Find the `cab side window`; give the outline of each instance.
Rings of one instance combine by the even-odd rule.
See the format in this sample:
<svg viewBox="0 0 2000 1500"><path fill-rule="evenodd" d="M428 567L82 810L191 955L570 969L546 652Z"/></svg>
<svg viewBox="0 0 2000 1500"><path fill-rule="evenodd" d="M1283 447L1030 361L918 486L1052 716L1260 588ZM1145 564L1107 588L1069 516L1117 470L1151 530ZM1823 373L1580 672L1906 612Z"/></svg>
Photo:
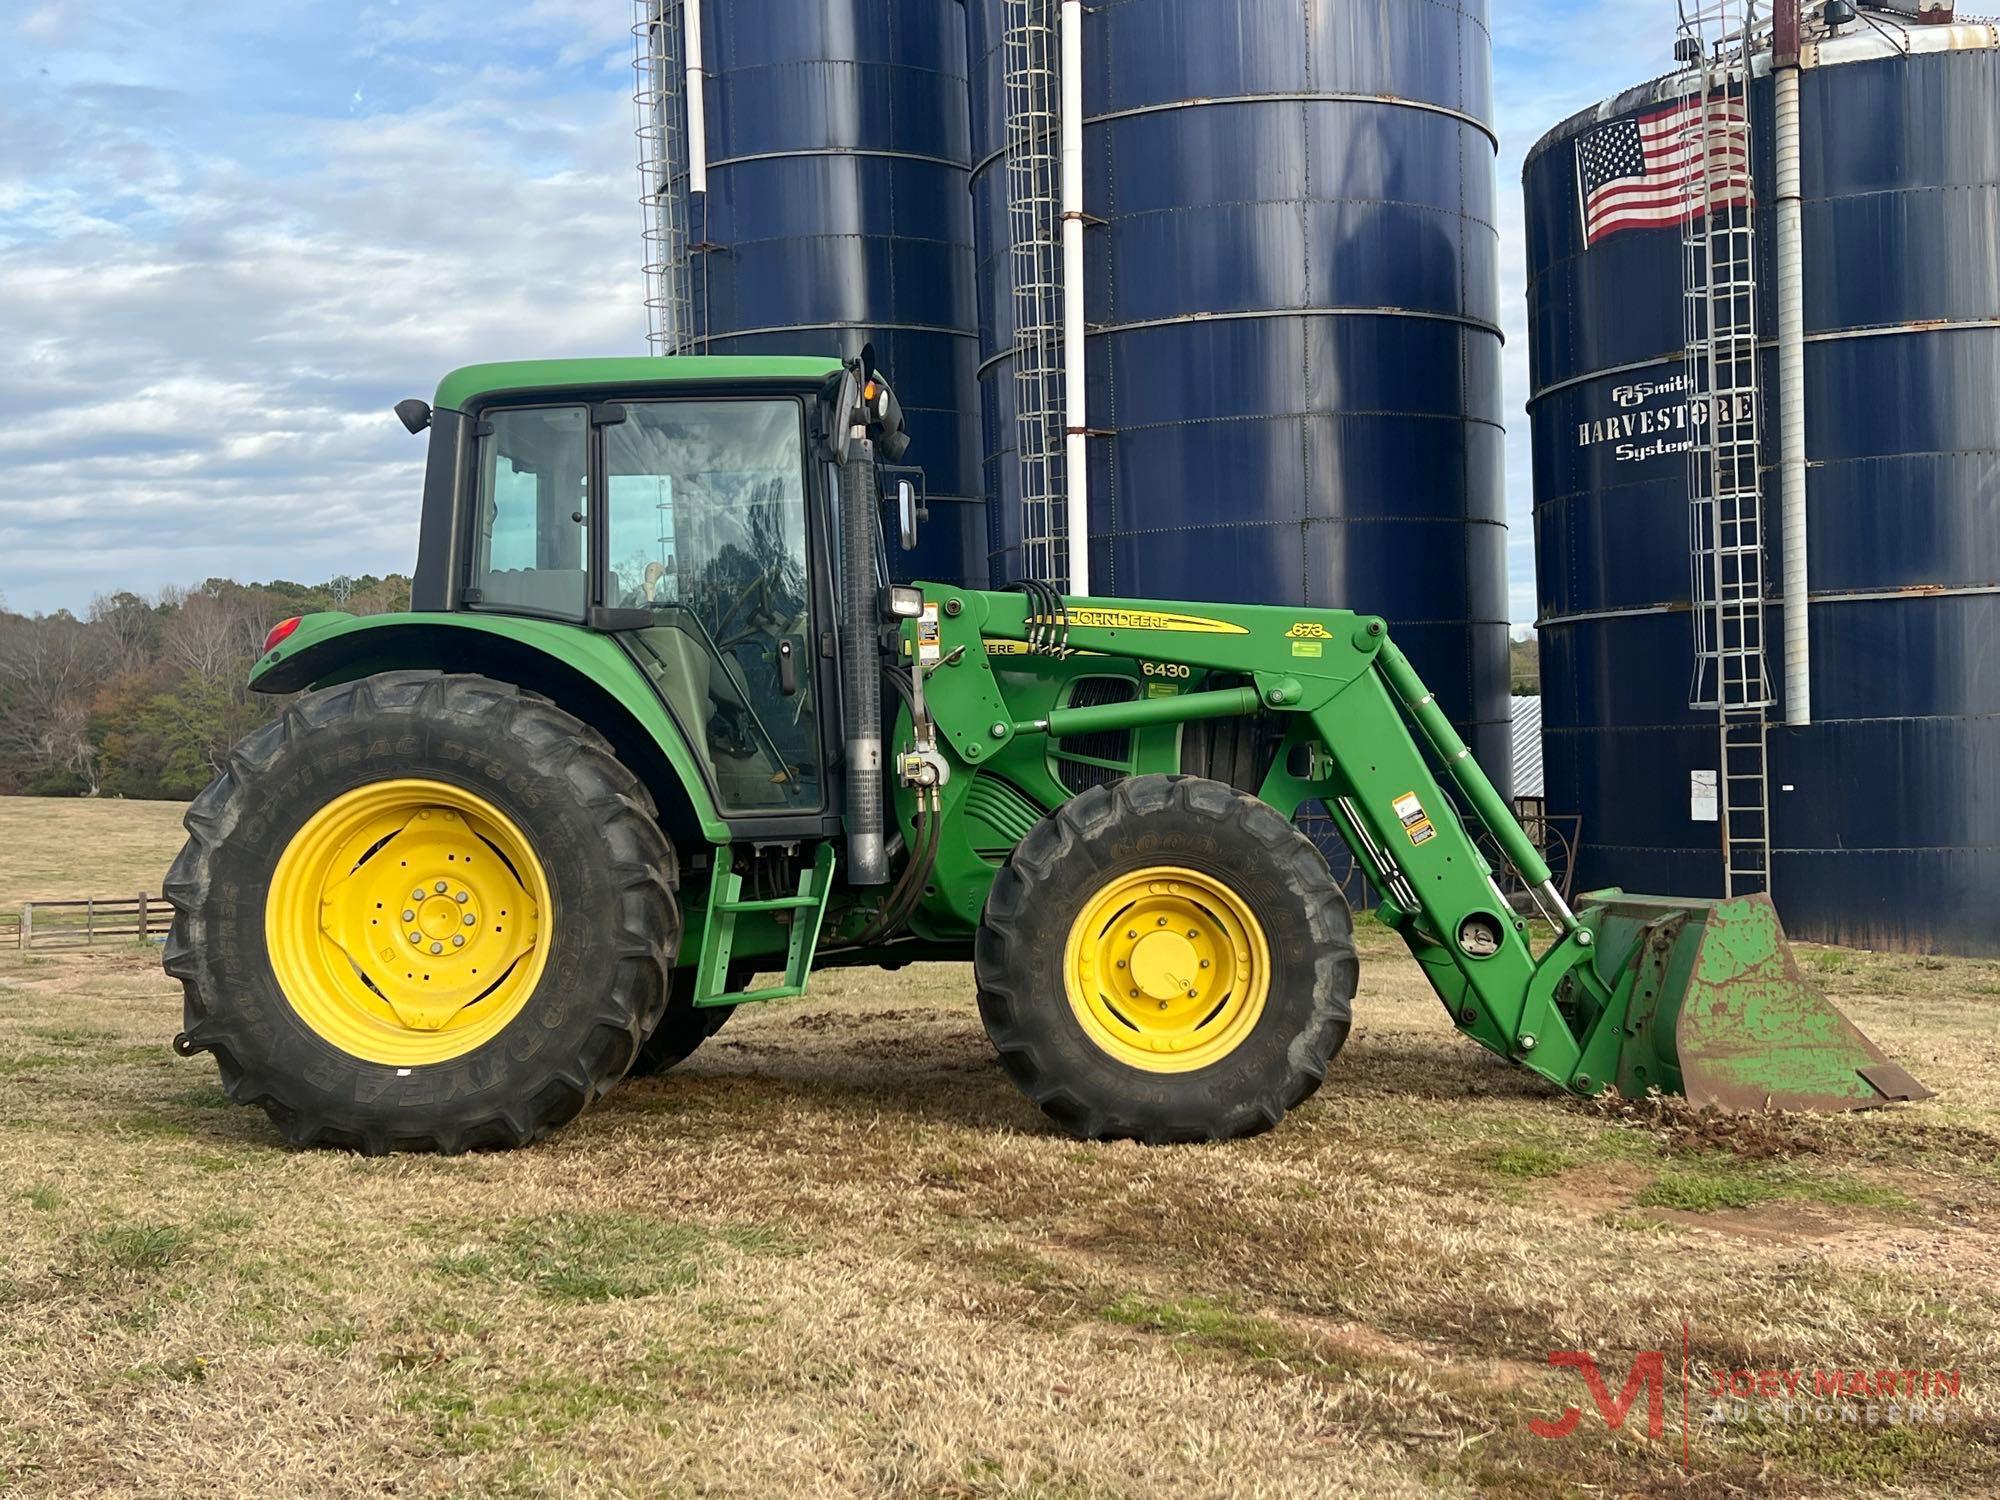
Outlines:
<svg viewBox="0 0 2000 1500"><path fill-rule="evenodd" d="M479 482L471 585L477 592L476 605L572 620L584 619L588 602L585 517L587 512L589 429L587 409L580 406L505 409L488 413L478 444Z"/></svg>

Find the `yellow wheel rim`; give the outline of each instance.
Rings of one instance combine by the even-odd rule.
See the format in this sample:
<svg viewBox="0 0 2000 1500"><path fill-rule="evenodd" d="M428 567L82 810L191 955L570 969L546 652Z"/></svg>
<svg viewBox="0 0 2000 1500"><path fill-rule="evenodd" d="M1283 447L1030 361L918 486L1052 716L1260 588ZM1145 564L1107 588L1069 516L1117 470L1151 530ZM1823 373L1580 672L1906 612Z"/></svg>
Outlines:
<svg viewBox="0 0 2000 1500"><path fill-rule="evenodd" d="M1219 878L1185 868L1159 865L1114 878L1092 895L1071 927L1064 952L1064 982L1071 1008L1091 1041L1122 1063L1153 1072L1185 1072L1207 1066L1230 1054L1255 1028L1264 1008L1270 980L1270 950L1262 927L1242 898Z"/></svg>
<svg viewBox="0 0 2000 1500"><path fill-rule="evenodd" d="M284 848L269 886L265 927L269 958L286 1000L308 1027L339 1050L366 1061L407 1067L440 1062L470 1052L498 1035L523 1009L546 966L545 920L551 906L547 879L528 841L513 821L481 796L444 782L400 778L363 786L334 798L312 816Z"/></svg>

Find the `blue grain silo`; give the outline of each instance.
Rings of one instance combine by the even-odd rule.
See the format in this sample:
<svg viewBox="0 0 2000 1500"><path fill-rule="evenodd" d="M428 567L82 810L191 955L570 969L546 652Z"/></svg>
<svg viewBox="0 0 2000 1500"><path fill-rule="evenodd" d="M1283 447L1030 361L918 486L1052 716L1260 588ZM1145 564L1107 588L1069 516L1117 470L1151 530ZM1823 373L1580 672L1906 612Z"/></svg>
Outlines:
<svg viewBox="0 0 2000 1500"><path fill-rule="evenodd" d="M1090 574L1093 594L1346 606L1384 615L1497 782L1508 778L1507 610L1490 42L1484 0L1372 0L1334 5L1287 0L1107 0L1083 8L1081 52ZM980 388L994 579L1023 573L1014 301L1016 268L1008 198L1009 24L1055 16L1050 1L970 0L973 206L978 262Z"/></svg>
<svg viewBox="0 0 2000 1500"><path fill-rule="evenodd" d="M925 468L931 509L917 555L897 562L919 576L981 584L986 579L984 510L979 469L968 154L965 7L961 0L684 0L699 7L698 63L704 75L706 190L685 197L691 352L852 354L868 338L903 400L914 440L907 460ZM671 6L672 47L682 62L684 13Z"/></svg>
<svg viewBox="0 0 2000 1500"><path fill-rule="evenodd" d="M2000 33L1988 24L1926 26L1868 6L1836 35L1810 24L1799 68L1804 413L1811 724L1787 727L1781 690L1768 731L1769 887L1792 936L1881 948L2000 954L2000 390ZM1578 885L1717 894L1723 879L1711 787L1718 768L1715 713L1688 708L1691 593L1687 442L1707 414L1685 396L1682 237L1672 223L1585 236L1577 145L1618 122L1654 120L1686 83L1671 77L1633 89L1557 126L1526 160L1535 517L1548 810L1579 817ZM1764 549L1771 560L1768 655L1780 659L1802 612L1779 582L1788 492L1772 412L1786 393L1776 346L1774 86L1768 51L1754 59L1748 86L1763 424Z"/></svg>

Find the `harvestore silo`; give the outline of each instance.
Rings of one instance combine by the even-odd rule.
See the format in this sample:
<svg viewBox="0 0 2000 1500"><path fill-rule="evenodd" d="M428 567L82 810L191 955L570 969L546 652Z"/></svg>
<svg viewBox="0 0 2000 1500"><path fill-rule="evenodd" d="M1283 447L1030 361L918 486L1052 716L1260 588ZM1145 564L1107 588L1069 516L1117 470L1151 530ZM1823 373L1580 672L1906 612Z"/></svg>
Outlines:
<svg viewBox="0 0 2000 1500"><path fill-rule="evenodd" d="M1991 24L1953 24L1943 0L1901 0L1895 6L1809 5L1788 34L1786 11L1718 53L1683 40L1678 73L1631 90L1559 125L1526 162L1535 511L1548 810L1578 818L1577 884L1689 892L1768 888L1793 936L1881 948L2000 954L2000 320L2000 35Z"/></svg>
<svg viewBox="0 0 2000 1500"><path fill-rule="evenodd" d="M1491 48L1484 0L1104 0L1084 7L1050 0L970 0L974 232L978 254L980 390L994 578L1061 577L1072 517L1087 529L1091 594L1346 606L1385 616L1491 774L1504 783L1508 772L1507 645ZM1080 408L1060 367L1065 360L1085 376ZM1082 242L1066 266L1061 230ZM1081 453L1085 495L1068 465ZM1063 67L1059 35L1079 66Z"/></svg>
<svg viewBox="0 0 2000 1500"><path fill-rule="evenodd" d="M986 580L986 525L980 478L968 159L967 51L964 0L638 0L639 123L647 204L654 343L663 352L852 354L868 338L903 401L913 439L908 461L925 469L930 516L917 553L896 563L920 576L981 584Z"/></svg>

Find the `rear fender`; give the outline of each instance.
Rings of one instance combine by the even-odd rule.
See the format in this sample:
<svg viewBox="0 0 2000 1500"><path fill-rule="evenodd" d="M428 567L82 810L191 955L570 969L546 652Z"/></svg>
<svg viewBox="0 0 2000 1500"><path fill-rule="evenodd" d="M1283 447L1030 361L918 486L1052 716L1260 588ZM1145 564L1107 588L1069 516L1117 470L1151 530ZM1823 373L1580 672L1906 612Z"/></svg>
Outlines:
<svg viewBox="0 0 2000 1500"><path fill-rule="evenodd" d="M717 811L688 742L642 672L612 639L574 624L500 615L405 613L359 617L338 613L306 615L292 634L253 665L248 685L257 692L284 693L338 684L385 671L423 669L484 675L538 693L604 735L617 755L645 784L657 803L661 825L684 851L696 840L718 845L729 843L729 830Z"/></svg>

